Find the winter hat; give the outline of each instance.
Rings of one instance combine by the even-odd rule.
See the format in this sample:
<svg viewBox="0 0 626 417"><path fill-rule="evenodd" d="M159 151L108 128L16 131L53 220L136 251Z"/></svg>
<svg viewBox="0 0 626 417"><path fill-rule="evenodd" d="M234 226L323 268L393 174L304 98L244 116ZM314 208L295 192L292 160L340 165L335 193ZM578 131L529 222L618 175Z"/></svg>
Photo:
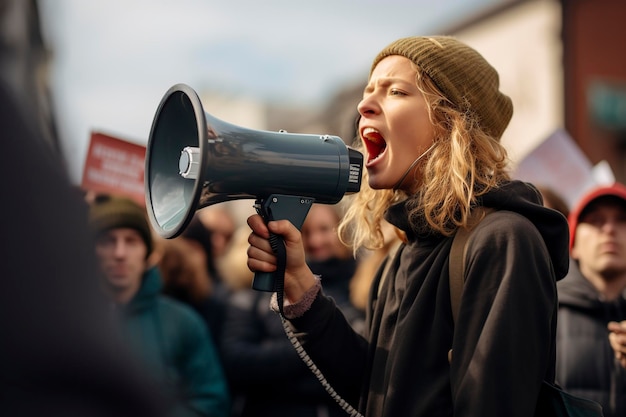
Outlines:
<svg viewBox="0 0 626 417"><path fill-rule="evenodd" d="M93 233L97 236L111 229L120 228L130 228L138 231L146 244L148 256L152 252L153 246L152 232L146 217L146 212L144 208L131 199L124 197L106 197L96 201L90 206L89 217L89 225Z"/></svg>
<svg viewBox="0 0 626 417"><path fill-rule="evenodd" d="M452 37L446 36L433 36L429 37L410 37L398 39L383 49L376 57L373 62L370 73L383 58L393 55L399 55L408 58L430 77L446 98L462 112L470 111L476 114L483 130L497 139L500 139L513 114L513 106L510 98L499 91L499 76L496 70L475 50Z"/></svg>
<svg viewBox="0 0 626 417"><path fill-rule="evenodd" d="M626 186L619 183L615 183L609 186L605 185L594 188L585 194L582 197L571 211L568 219L570 234L570 252L574 244L576 228L583 213L588 206L593 202L603 197L612 197L623 200L624 204L626 204Z"/></svg>

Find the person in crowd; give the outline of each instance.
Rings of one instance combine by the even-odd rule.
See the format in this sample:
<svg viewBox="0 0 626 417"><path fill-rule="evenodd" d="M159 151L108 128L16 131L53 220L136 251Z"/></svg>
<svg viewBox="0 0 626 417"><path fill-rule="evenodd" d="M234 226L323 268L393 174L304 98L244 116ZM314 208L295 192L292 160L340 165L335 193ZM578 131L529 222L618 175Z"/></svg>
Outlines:
<svg viewBox="0 0 626 417"><path fill-rule="evenodd" d="M543 198L544 204L546 207L554 209L560 212L567 218L570 212L569 207L567 203L564 199L554 188L544 185L535 185L540 192Z"/></svg>
<svg viewBox="0 0 626 417"><path fill-rule="evenodd" d="M212 342L208 328L197 313L188 306L161 294L162 284L158 268L148 262L154 243L144 208L126 197L111 196L91 204L89 215L89 225L94 235L96 256L99 262L104 292L108 295L119 318L120 332L157 381L161 381L164 387L175 394L179 401L171 411L171 416L228 416L229 397L227 384L219 358L217 348Z"/></svg>
<svg viewBox="0 0 626 417"><path fill-rule="evenodd" d="M164 417L163 409L169 404L164 391L144 374L145 369L137 364L131 352L119 337L108 315L108 309L96 280L97 266L90 236L85 227L88 211L81 195L68 179L65 165L59 155L52 153L34 124L28 109L24 110L12 88L0 78L0 129L5 136L0 154L0 175L3 179L4 203L0 205L0 215L5 221L2 236L4 250L0 264L0 328L2 332L0 346L0 415L27 417L97 417L108 416L131 417Z"/></svg>
<svg viewBox="0 0 626 417"><path fill-rule="evenodd" d="M246 265L246 253L249 230L247 226L236 231L231 248L224 258L225 280L233 290L228 306L222 342L222 354L224 366L231 385L231 391L234 398L232 417L272 416L277 417L342 417L346 414L324 390L315 376L298 355L296 349L291 344L279 319L267 308L272 294L252 289L253 275ZM313 204L301 227L307 261L329 288L329 292L355 329L363 329L363 313L350 304L349 284L356 265L351 250L341 243L336 232L341 215L340 209L335 205Z"/></svg>
<svg viewBox="0 0 626 417"><path fill-rule="evenodd" d="M254 275L247 266L247 257L246 252L248 244L247 240L249 233L249 228L246 226L240 226L235 231L227 249L222 258L220 264L224 272L223 277L223 283L226 291L229 295L240 290L251 288Z"/></svg>
<svg viewBox="0 0 626 417"><path fill-rule="evenodd" d="M368 306L365 337L353 330L307 264L300 231L287 220L265 222L256 214L246 220L252 231L249 237L248 266L252 271L275 272L277 260L269 242L270 232L284 237L286 252L284 307L272 302L272 308L281 312L303 346L348 411L369 417L426 416L533 416L543 381L554 382L557 301L556 282L568 272L568 225L564 215L543 206L539 192L533 185L509 179L507 153L499 141L513 114L512 101L499 90L498 73L476 50L450 36L415 37L398 39L384 48L374 59L362 99L358 105L360 148L364 153L365 174L361 191L356 194L340 226L341 237L356 249L382 246L381 219L386 219L405 233L407 239L372 284ZM458 322L453 322L448 271L449 255L455 231L476 225L467 244L463 294ZM485 217L483 208L495 210ZM283 401L290 400L285 391Z"/></svg>
<svg viewBox="0 0 626 417"><path fill-rule="evenodd" d="M313 204L310 209L302 225L301 230L306 261L313 273L319 276L324 283L324 288L327 294L332 298L353 327L361 332L364 324L364 312L355 307L351 300L351 283L357 267L357 261L350 248L342 243L339 237L337 229L343 216L342 205Z"/></svg>
<svg viewBox="0 0 626 417"><path fill-rule="evenodd" d="M201 209L200 211L196 212L189 224L181 233L182 237L196 243L205 252L205 268L210 279L217 292L221 284L221 278L216 263L216 258L213 243L213 232L208 228L206 224L202 222L199 215L202 211Z"/></svg>
<svg viewBox="0 0 626 417"><path fill-rule="evenodd" d="M211 231L211 241L213 254L218 259L224 255L230 243L237 228L237 223L235 218L231 211L225 207L228 203L216 205L207 207L199 211L197 215L206 228Z"/></svg>
<svg viewBox="0 0 626 417"><path fill-rule="evenodd" d="M209 276L206 266L206 253L196 241L179 236L173 239L160 239L158 246L157 264L162 277L163 283L162 293L190 306L202 317L209 328L209 332L215 345L218 346L224 320L224 306L225 300L215 296L214 289L214 283Z"/></svg>
<svg viewBox="0 0 626 417"><path fill-rule="evenodd" d="M227 294L223 293L222 277L223 273L220 263L232 239L237 227L236 219L232 213L225 207L228 203L224 203L205 207L196 212L191 223L183 233L184 237L197 240L202 246L207 254L207 265L208 271L216 287L216 293L223 298L227 298Z"/></svg>
<svg viewBox="0 0 626 417"><path fill-rule="evenodd" d="M605 416L611 417L626 415L626 372L624 368L626 313L626 187L619 183L609 185L601 185L591 189L583 195L571 211L569 218L570 236L570 251L573 262L567 277L558 283L559 308L557 332L557 350L556 379L563 389L573 394L594 400L602 405Z"/></svg>

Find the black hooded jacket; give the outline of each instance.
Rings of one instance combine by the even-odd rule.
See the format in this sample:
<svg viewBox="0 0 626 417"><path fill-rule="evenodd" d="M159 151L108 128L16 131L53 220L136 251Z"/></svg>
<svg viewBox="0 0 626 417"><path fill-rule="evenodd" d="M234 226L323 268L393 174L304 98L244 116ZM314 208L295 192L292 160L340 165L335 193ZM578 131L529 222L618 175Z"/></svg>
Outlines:
<svg viewBox="0 0 626 417"><path fill-rule="evenodd" d="M572 264L568 276L558 283L559 305L557 336L557 348L556 379L558 384L570 393L597 401L602 405L605 417L624 416L626 412L626 372L615 359L613 351L609 343L607 325L609 321L619 321L626 320L626 300L623 296L613 301L605 301L589 281L583 277L576 264Z"/></svg>
<svg viewBox="0 0 626 417"><path fill-rule="evenodd" d="M524 182L512 181L482 197L481 205L497 209L476 227L467 243L467 258L465 268L465 284L458 322L454 325L451 311L448 266L452 238L433 233L415 234L408 221L405 205L401 203L390 208L386 219L407 233L408 243L400 248L384 280L378 271L371 290L365 339L353 333L329 298L319 294L305 315L291 321L307 351L338 393L354 405L358 399L360 413L370 417L431 416L533 417L542 379L553 380L554 371L557 304L556 281L567 274L569 234L565 217L556 211L543 207L538 191ZM447 353L451 347L454 353L450 364Z"/></svg>

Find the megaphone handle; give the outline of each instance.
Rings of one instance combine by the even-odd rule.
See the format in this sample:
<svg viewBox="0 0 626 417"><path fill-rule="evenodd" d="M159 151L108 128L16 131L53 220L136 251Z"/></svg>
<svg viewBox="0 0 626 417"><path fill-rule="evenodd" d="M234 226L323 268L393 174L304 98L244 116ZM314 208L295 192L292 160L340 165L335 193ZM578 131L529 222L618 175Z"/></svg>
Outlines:
<svg viewBox="0 0 626 417"><path fill-rule="evenodd" d="M277 291L279 282L277 281L284 281L284 272L286 261L286 250L284 246L284 242L282 236L271 233L269 240L273 251L277 257L277 269L273 272L255 272L252 285L253 289L260 291L273 292ZM281 269L281 264L282 266L282 272Z"/></svg>
<svg viewBox="0 0 626 417"><path fill-rule="evenodd" d="M271 194L267 199L259 199L254 206L258 213L262 216L266 223L272 220L287 219L296 227L300 229L309 210L314 201L313 198L288 195ZM270 273L256 272L252 284L252 288L260 291L277 292L281 298L284 281L284 273L286 262L286 251L283 238L281 236L270 233L270 243L274 252L277 257L277 270Z"/></svg>

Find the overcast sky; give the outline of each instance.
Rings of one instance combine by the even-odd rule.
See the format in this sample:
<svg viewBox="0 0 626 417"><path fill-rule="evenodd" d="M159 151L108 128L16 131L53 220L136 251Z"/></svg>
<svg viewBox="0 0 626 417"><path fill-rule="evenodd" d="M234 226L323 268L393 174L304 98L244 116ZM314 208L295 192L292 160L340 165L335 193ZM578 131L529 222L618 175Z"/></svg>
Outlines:
<svg viewBox="0 0 626 417"><path fill-rule="evenodd" d="M53 92L62 144L73 182L79 183L91 130L104 130L145 145L156 108L167 89L177 83L184 82L198 91L216 91L263 100L315 106L321 104L341 86L347 83L353 84L366 76L371 60L380 49L400 36L439 34L439 30L504 1L499 0L264 0L39 0L44 36L53 53L52 72Z"/></svg>

